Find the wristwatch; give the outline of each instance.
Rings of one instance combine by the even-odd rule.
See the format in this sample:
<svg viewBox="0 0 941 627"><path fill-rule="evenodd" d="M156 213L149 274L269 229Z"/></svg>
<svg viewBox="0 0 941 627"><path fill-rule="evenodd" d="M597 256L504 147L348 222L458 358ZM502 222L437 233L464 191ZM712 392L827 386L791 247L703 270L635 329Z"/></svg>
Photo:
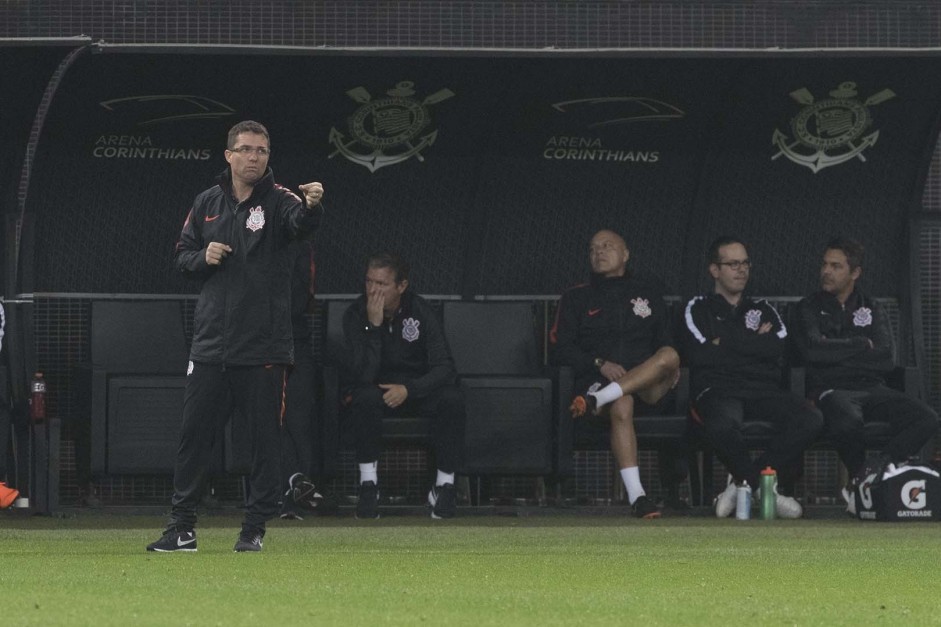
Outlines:
<svg viewBox="0 0 941 627"><path fill-rule="evenodd" d="M600 369L606 362L606 360L602 358L598 357L594 359L594 365L595 367Z"/></svg>

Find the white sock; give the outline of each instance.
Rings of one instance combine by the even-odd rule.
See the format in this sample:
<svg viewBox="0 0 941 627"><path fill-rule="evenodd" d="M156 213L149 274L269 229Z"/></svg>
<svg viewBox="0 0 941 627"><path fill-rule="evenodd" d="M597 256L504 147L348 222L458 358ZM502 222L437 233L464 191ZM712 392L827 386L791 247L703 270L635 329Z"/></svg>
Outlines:
<svg viewBox="0 0 941 627"><path fill-rule="evenodd" d="M617 382L611 382L608 385L593 393L589 391L589 394L595 397L599 408L614 401L623 396L623 392L620 386Z"/></svg>
<svg viewBox="0 0 941 627"><path fill-rule="evenodd" d="M638 498L646 494L640 481L639 468L635 466L620 469L620 473L628 494L629 501L632 506Z"/></svg>
<svg viewBox="0 0 941 627"><path fill-rule="evenodd" d="M454 473L447 473L439 469L437 472L437 474L435 486L441 486L445 484L454 484Z"/></svg>
<svg viewBox="0 0 941 627"><path fill-rule="evenodd" d="M359 463L360 478L360 482L364 483L368 481L372 481L378 485L377 467L379 462L366 463Z"/></svg>

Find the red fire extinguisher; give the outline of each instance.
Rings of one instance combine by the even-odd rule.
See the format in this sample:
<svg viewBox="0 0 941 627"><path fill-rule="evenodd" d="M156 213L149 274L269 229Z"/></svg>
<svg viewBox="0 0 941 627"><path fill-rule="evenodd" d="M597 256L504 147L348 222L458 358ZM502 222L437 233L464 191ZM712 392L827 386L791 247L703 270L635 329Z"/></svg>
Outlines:
<svg viewBox="0 0 941 627"><path fill-rule="evenodd" d="M30 416L33 421L38 422L43 421L46 417L45 401L46 389L46 385L42 372L36 372L31 382L30 409Z"/></svg>

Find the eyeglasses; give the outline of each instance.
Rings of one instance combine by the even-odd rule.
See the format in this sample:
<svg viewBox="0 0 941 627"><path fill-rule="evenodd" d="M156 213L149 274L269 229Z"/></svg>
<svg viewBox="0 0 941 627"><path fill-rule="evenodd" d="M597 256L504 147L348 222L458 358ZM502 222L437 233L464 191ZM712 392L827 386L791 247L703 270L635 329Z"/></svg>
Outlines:
<svg viewBox="0 0 941 627"><path fill-rule="evenodd" d="M737 271L743 268L747 270L751 268L752 262L747 259L745 260L738 260L726 262L717 262L716 266L717 265L722 266L728 266L732 271Z"/></svg>
<svg viewBox="0 0 941 627"><path fill-rule="evenodd" d="M260 157L265 157L270 155L270 150L265 147L255 147L242 145L234 148L230 149L231 152L239 153L245 155L252 153L256 154Z"/></svg>

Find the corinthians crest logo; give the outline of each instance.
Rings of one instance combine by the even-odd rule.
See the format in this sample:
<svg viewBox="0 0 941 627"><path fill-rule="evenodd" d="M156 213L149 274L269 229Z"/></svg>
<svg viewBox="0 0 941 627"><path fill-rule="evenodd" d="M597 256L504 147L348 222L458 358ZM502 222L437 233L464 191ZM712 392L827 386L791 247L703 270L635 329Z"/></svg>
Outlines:
<svg viewBox="0 0 941 627"><path fill-rule="evenodd" d="M878 130L864 136L872 124L872 118L868 108L893 98L896 94L889 89L884 89L861 102L857 98L856 83L847 81L840 84L837 89L829 92L829 98L817 101L807 88L798 89L789 95L804 108L791 121L793 140L777 129L773 132L772 143L780 150L772 156L772 161L783 155L795 163L809 168L815 173L825 168L843 163L855 158L865 162L864 150L875 144L879 136Z"/></svg>
<svg viewBox="0 0 941 627"><path fill-rule="evenodd" d="M380 168L403 162L413 157L424 162L421 151L433 144L437 136L437 130L425 133L430 121L428 107L448 99L455 95L450 89L441 89L420 101L414 98L414 82L402 81L386 93L387 97L373 99L365 88L358 87L346 92L350 97L361 105L348 120L351 138L347 138L335 128L331 128L328 141L336 147L330 158L340 154L352 162L359 164L374 172Z"/></svg>

